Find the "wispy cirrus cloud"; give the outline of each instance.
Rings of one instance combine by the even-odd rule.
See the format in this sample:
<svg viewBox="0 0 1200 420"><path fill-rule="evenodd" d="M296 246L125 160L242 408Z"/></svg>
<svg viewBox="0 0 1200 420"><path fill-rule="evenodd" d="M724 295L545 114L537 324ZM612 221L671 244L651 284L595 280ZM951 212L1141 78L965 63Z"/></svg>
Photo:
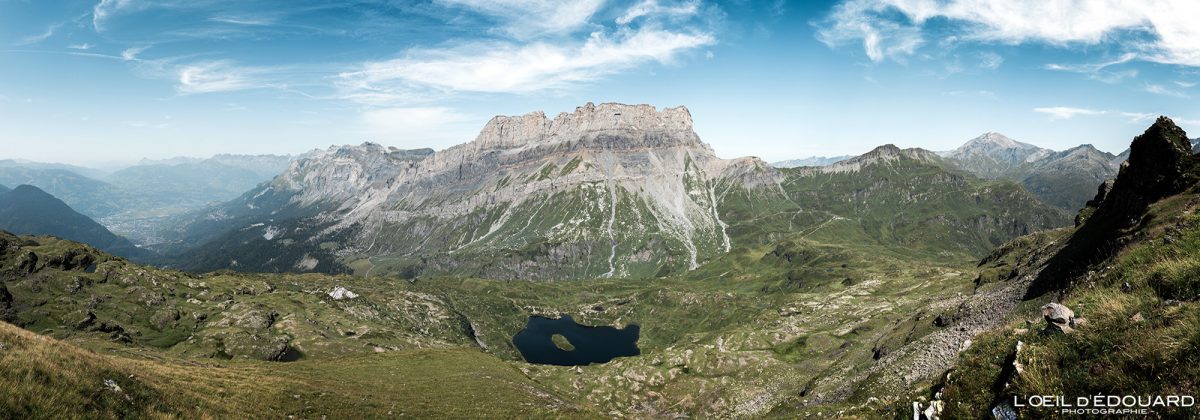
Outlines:
<svg viewBox="0 0 1200 420"><path fill-rule="evenodd" d="M885 59L899 59L912 54L924 43L927 23L935 19L946 19L963 41L1009 45L1033 42L1062 46L1075 44L1092 45L1114 42L1140 60L1188 66L1200 66L1200 31L1195 30L1194 16L1200 16L1200 3L1188 0L1169 0L1130 2L1106 0L1016 0L999 2L984 0L847 0L835 7L833 13L818 23L818 39L833 48L860 41L869 58L876 63Z"/></svg>
<svg viewBox="0 0 1200 420"><path fill-rule="evenodd" d="M500 22L498 29L506 34L522 38L548 34L559 34L574 31L590 25L591 18L604 5L604 0L436 0L437 3L448 6L464 8L490 16Z"/></svg>
<svg viewBox="0 0 1200 420"><path fill-rule="evenodd" d="M35 44L50 38L62 27L63 23L51 24L41 33L29 36L24 38L15 44L22 46Z"/></svg>
<svg viewBox="0 0 1200 420"><path fill-rule="evenodd" d="M1052 121L1065 120L1071 119L1076 117L1097 116L1110 116L1120 117L1130 123L1142 123L1153 120L1158 114L1154 113L1136 112L1082 108L1062 106L1054 107L1041 107L1032 109L1034 112L1041 113L1049 116Z"/></svg>
<svg viewBox="0 0 1200 420"><path fill-rule="evenodd" d="M1124 53L1118 58L1091 63L1069 64L1063 64L1053 63L1045 65L1044 68L1050 70L1077 73L1085 75L1091 79L1107 83L1115 83L1125 79L1136 77L1139 72L1135 69L1110 70L1109 68L1131 62L1137 58L1137 54L1133 53Z"/></svg>
<svg viewBox="0 0 1200 420"><path fill-rule="evenodd" d="M142 46L138 47L133 47L125 49L120 53L120 57L125 61L132 61L137 60L139 55L144 51L151 47L148 46Z"/></svg>
<svg viewBox="0 0 1200 420"><path fill-rule="evenodd" d="M1032 111L1048 115L1053 120L1064 120L1073 118L1079 116L1104 115L1106 111L1082 108L1059 106L1054 107L1044 107L1034 108Z"/></svg>
<svg viewBox="0 0 1200 420"><path fill-rule="evenodd" d="M241 66L227 60L217 60L186 64L171 67L171 71L177 79L176 90L182 94L199 94L273 88L287 88L287 83L281 79L279 69L263 67Z"/></svg>
<svg viewBox="0 0 1200 420"><path fill-rule="evenodd" d="M979 54L978 67L989 70L994 70L1000 67L1005 60L1002 56L993 52L986 52Z"/></svg>
<svg viewBox="0 0 1200 420"><path fill-rule="evenodd" d="M663 4L656 0L642 0L641 2L630 8L621 16L616 19L616 23L626 25L640 18L651 16L662 18L686 17L696 15L699 11L700 5L700 1L686 1L676 4Z"/></svg>
<svg viewBox="0 0 1200 420"><path fill-rule="evenodd" d="M1146 92L1152 93L1158 95L1167 96L1185 99L1190 98L1190 96L1184 93L1160 84L1147 83L1144 88Z"/></svg>
<svg viewBox="0 0 1200 420"><path fill-rule="evenodd" d="M439 50L417 49L407 52L403 58L363 64L361 69L340 74L340 86L352 96L357 93L403 96L414 88L427 88L448 92L522 93L564 88L576 83L591 81L649 62L668 63L682 52L716 42L712 35L674 32L645 28L637 30L623 30L611 36L597 31L580 44L559 44L540 42L526 44L498 43L473 44Z"/></svg>

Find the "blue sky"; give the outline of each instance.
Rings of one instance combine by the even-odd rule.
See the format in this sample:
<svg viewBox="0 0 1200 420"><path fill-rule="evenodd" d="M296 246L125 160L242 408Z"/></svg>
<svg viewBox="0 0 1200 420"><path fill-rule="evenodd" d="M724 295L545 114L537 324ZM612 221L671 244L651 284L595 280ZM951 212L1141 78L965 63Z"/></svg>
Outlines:
<svg viewBox="0 0 1200 420"><path fill-rule="evenodd" d="M94 165L178 156L207 156L218 153L299 153L315 148L372 141L403 148L444 147L471 140L490 117L544 110L551 116L589 102L649 103L660 107L686 105L694 116L697 132L723 157L754 155L771 161L815 155L859 154L883 143L945 151L989 130L1055 150L1087 142L1117 154L1160 113L1200 135L1200 4L1189 0L1108 1L1062 0L885 0L811 1L595 0L267 1L183 0L0 0L0 157Z"/></svg>

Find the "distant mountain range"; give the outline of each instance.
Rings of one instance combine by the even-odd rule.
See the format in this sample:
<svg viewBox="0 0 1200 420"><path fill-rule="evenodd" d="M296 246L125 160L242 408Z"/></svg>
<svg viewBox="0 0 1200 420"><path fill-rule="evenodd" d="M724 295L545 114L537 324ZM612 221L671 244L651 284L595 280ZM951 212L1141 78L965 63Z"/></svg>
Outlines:
<svg viewBox="0 0 1200 420"><path fill-rule="evenodd" d="M36 187L28 185L22 185L10 190L5 187L0 187L0 230L19 234L48 235L89 244L101 250L118 255L134 258L147 256L147 252L136 247L132 242L113 233L90 218L75 211L62 201Z"/></svg>
<svg viewBox="0 0 1200 420"><path fill-rule="evenodd" d="M780 161L771 163L771 166L778 168L813 167L814 166L825 166L829 165L852 158L854 156L848 155L843 156L825 157L814 156L806 158Z"/></svg>
<svg viewBox="0 0 1200 420"><path fill-rule="evenodd" d="M998 133L986 133L949 152L942 152L943 156L960 168L989 179L1007 179L1021 184L1045 202L1068 211L1078 210L1093 196L1097 185L1115 176L1123 158L1096 149L1090 145L1083 145L1059 152L1016 141Z"/></svg>
<svg viewBox="0 0 1200 420"><path fill-rule="evenodd" d="M140 243L163 242L156 235L161 229L161 223L169 223L169 217L212 204L229 200L282 172L293 158L289 156L261 155L218 155L208 159L179 158L155 163L149 161L110 173L75 166L11 160L0 161L0 185L33 185L60 199L73 208Z"/></svg>
<svg viewBox="0 0 1200 420"><path fill-rule="evenodd" d="M0 184L13 186L22 185L30 185L35 186L61 199L79 211L93 218L102 218L121 212L128 200L127 192L105 182L88 177L63 166L50 164L22 163L10 161L0 161Z"/></svg>

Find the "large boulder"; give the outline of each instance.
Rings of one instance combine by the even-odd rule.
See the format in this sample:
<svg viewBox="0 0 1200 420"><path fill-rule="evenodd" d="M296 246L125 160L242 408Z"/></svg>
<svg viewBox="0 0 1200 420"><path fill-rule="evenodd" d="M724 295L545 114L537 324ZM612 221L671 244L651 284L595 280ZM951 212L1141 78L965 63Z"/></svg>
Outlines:
<svg viewBox="0 0 1200 420"><path fill-rule="evenodd" d="M1072 332L1075 318L1073 311L1065 306L1058 303L1049 303L1041 307L1041 311L1048 325L1046 330L1052 332L1062 332L1067 333Z"/></svg>
<svg viewBox="0 0 1200 420"><path fill-rule="evenodd" d="M235 333L223 338L223 352L230 357L269 361L282 361L289 351L290 338L285 335L278 335L254 333Z"/></svg>

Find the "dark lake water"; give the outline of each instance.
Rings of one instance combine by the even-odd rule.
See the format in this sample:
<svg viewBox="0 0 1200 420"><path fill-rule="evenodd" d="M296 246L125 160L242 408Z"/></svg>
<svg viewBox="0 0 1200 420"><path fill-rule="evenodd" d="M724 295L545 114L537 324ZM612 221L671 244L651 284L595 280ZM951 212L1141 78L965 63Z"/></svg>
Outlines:
<svg viewBox="0 0 1200 420"><path fill-rule="evenodd" d="M593 363L606 363L617 357L635 356L641 354L637 344L641 328L637 325L630 325L623 329L606 326L595 327L578 324L568 315L556 320L532 315L524 329L514 336L513 342L525 360L531 363L566 366L585 365ZM572 351L566 351L558 348L550 338L555 334L562 335L576 348Z"/></svg>

